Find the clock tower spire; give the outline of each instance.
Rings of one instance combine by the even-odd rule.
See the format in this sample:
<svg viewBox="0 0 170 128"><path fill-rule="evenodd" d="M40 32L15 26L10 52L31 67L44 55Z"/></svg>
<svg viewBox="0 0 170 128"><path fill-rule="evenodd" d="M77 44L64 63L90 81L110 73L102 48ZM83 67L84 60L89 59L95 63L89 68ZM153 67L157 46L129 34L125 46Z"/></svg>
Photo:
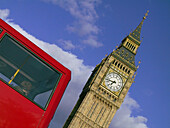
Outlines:
<svg viewBox="0 0 170 128"><path fill-rule="evenodd" d="M132 65L132 66L135 70L135 56L137 52L137 50L139 47L141 43L140 37L141 31L142 26L145 19L146 19L146 15L147 16L149 11L147 11L147 12L140 23L136 28L134 31L130 32L130 34L122 40L121 44L120 45L113 53L116 57L117 53L121 58L123 58L124 61L126 61Z"/></svg>
<svg viewBox="0 0 170 128"><path fill-rule="evenodd" d="M126 95L134 80L136 73L137 68L135 65L135 56L137 52L138 47L139 47L141 42L140 38L141 28L145 19L148 14L148 10L141 22L133 32L131 32L128 36L123 39L119 47L115 50L109 55L101 61L101 63L96 66L87 82L84 87L82 92L79 97L79 99L76 104L70 115L62 128L87 128L85 127L92 128L108 128L116 112L120 107L123 102Z"/></svg>
<svg viewBox="0 0 170 128"><path fill-rule="evenodd" d="M140 23L137 27L133 32L129 34L129 37L133 39L135 41L142 42L140 40L140 36L141 30L143 23L146 18L147 14L148 16L149 9L147 12Z"/></svg>

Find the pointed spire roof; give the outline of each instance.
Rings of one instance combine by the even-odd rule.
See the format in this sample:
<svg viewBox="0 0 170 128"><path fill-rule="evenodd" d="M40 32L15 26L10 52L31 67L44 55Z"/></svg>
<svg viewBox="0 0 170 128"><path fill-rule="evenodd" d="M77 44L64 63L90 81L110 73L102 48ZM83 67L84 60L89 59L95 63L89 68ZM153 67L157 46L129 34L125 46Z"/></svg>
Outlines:
<svg viewBox="0 0 170 128"><path fill-rule="evenodd" d="M140 23L134 31L129 34L130 38L131 36L132 38L140 43L141 39L140 41L140 36L141 30L143 23L146 18L147 14L148 16L149 9L147 12Z"/></svg>
<svg viewBox="0 0 170 128"><path fill-rule="evenodd" d="M118 59L127 65L131 68L135 70L137 70L137 67L135 65L135 56L137 52L137 50L139 47L141 42L140 38L141 28L145 19L146 19L146 15L147 16L149 11L147 11L147 12L143 18L141 22L134 31L129 34L129 35L124 38L119 46L120 47L115 48L117 49L115 50L110 54L112 55L116 58Z"/></svg>

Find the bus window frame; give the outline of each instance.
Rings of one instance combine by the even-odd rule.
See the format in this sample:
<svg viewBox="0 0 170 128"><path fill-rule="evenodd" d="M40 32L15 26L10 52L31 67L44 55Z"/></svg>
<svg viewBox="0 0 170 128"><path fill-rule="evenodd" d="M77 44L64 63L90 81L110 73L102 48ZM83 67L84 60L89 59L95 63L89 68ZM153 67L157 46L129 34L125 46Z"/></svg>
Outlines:
<svg viewBox="0 0 170 128"><path fill-rule="evenodd" d="M47 101L46 102L45 107L43 107L36 102L37 101L32 100L28 97L21 93L6 81L1 78L0 79L1 80L5 83L10 87L26 98L42 109L45 111L47 108L52 98L54 93L61 78L62 74L61 72L60 72L51 65L44 60L28 48L25 46L20 42L12 36L6 32L5 32L1 38L0 39L0 43L4 37L5 39L5 36L7 36L20 46L30 54L40 61L41 62L45 64L47 66L52 69L56 72L59 73L59 77L56 83L55 84L53 89L52 90L52 91L49 96Z"/></svg>

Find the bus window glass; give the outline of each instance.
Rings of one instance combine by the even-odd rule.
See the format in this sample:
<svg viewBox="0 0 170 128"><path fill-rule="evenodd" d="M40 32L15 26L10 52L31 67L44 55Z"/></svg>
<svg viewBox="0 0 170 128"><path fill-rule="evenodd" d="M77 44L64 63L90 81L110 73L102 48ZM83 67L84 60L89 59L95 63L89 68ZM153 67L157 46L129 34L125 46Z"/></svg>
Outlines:
<svg viewBox="0 0 170 128"><path fill-rule="evenodd" d="M23 95L32 101L43 107L44 109L49 100L50 96L57 85L58 80L59 81L61 74L35 55L25 48L20 44L8 35L6 35L1 39L0 44L0 78L7 82L10 86Z"/></svg>

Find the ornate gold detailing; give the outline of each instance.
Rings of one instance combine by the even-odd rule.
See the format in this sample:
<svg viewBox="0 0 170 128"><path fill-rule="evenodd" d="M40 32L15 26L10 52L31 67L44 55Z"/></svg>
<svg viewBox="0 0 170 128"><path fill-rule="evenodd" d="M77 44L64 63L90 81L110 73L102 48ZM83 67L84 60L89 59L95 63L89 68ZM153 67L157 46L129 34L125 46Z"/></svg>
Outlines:
<svg viewBox="0 0 170 128"><path fill-rule="evenodd" d="M120 56L118 56L120 55L115 52L114 52L111 54L115 56L113 57L115 57L119 60L122 61L120 60L121 58L124 62L123 63L125 62L125 65L129 65L132 69L133 70L137 71L135 70L137 70L135 66L136 65L133 65L128 61L122 57Z"/></svg>
<svg viewBox="0 0 170 128"><path fill-rule="evenodd" d="M131 33L129 35L130 39L131 38L140 44L140 41L136 40L135 38L130 35Z"/></svg>

